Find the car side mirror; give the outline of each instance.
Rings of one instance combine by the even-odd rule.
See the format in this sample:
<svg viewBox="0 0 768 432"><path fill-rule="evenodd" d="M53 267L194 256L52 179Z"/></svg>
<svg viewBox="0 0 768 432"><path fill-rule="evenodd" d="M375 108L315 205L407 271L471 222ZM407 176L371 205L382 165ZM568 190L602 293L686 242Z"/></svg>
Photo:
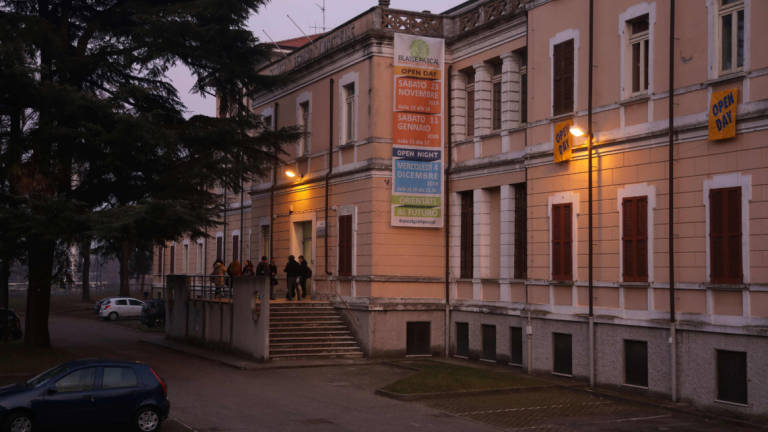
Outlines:
<svg viewBox="0 0 768 432"><path fill-rule="evenodd" d="M58 391L55 387L52 387L48 388L47 392L49 395L53 395L58 393Z"/></svg>

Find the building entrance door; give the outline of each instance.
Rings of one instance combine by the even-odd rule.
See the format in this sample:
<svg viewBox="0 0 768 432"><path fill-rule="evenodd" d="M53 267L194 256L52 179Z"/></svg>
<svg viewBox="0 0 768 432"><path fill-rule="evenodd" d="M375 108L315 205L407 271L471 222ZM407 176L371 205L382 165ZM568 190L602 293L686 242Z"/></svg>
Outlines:
<svg viewBox="0 0 768 432"><path fill-rule="evenodd" d="M294 229L296 242L295 247L297 261L299 255L303 255L314 275L315 268L314 267L313 240L312 221L302 221L300 222L294 222ZM307 292L311 294L311 279L307 281Z"/></svg>

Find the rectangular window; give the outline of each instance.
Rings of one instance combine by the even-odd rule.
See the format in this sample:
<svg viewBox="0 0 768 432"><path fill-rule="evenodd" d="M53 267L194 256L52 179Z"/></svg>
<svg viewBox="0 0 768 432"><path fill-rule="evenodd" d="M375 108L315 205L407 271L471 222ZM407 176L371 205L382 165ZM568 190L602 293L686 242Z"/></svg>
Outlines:
<svg viewBox="0 0 768 432"><path fill-rule="evenodd" d="M456 355L467 357L469 356L469 328L468 323L464 323L456 322Z"/></svg>
<svg viewBox="0 0 768 432"><path fill-rule="evenodd" d="M223 238L221 237L217 237L216 242L216 259L219 260L223 260Z"/></svg>
<svg viewBox="0 0 768 432"><path fill-rule="evenodd" d="M525 183L514 184L515 198L515 222L514 255L514 279L527 279L527 191Z"/></svg>
<svg viewBox="0 0 768 432"><path fill-rule="evenodd" d="M571 203L552 205L552 279L557 280L568 281L573 280L572 269L572 207Z"/></svg>
<svg viewBox="0 0 768 432"><path fill-rule="evenodd" d="M744 59L744 27L745 23L744 4L743 0L721 0L719 11L720 53L720 72L723 73L733 72L739 70L743 67Z"/></svg>
<svg viewBox="0 0 768 432"><path fill-rule="evenodd" d="M648 366L647 345L647 341L642 341L624 340L625 366L625 384L634 385L644 387L648 387Z"/></svg>
<svg viewBox="0 0 768 432"><path fill-rule="evenodd" d="M338 272L339 276L352 276L352 215L344 215L339 217L339 252Z"/></svg>
<svg viewBox="0 0 768 432"><path fill-rule="evenodd" d="M647 258L648 252L647 197L642 196L640 197L624 198L622 204L623 219L622 224L623 280L626 282L648 282L648 269Z"/></svg>
<svg viewBox="0 0 768 432"><path fill-rule="evenodd" d="M300 122L299 126L301 131L303 134L300 140L300 145L299 149L298 156L302 156L310 152L310 140L309 136L310 118L310 108L309 101L299 103L299 110Z"/></svg>
<svg viewBox="0 0 768 432"><path fill-rule="evenodd" d="M262 225L260 228L261 235L262 251L262 256L271 257L269 248L270 244L270 238L269 225Z"/></svg>
<svg viewBox="0 0 768 432"><path fill-rule="evenodd" d="M482 331L482 339L483 359L490 360L496 360L496 326L483 324L481 329Z"/></svg>
<svg viewBox="0 0 768 432"><path fill-rule="evenodd" d="M406 337L406 355L430 355L430 322L407 322Z"/></svg>
<svg viewBox="0 0 768 432"><path fill-rule="evenodd" d="M164 259L165 247L162 247L158 249L158 272L159 274L163 274L165 273L164 268Z"/></svg>
<svg viewBox="0 0 768 432"><path fill-rule="evenodd" d="M460 194L461 200L461 240L460 263L460 278L472 278L473 276L473 196L473 191L467 191Z"/></svg>
<svg viewBox="0 0 768 432"><path fill-rule="evenodd" d="M202 243L198 243L197 246L197 254L196 258L197 264L197 272L201 274L203 274L205 269L204 268L204 244Z"/></svg>
<svg viewBox="0 0 768 432"><path fill-rule="evenodd" d="M648 87L648 70L649 48L649 16L646 14L626 22L630 31L629 43L632 53L631 74L632 72L632 93L637 93L647 91Z"/></svg>
<svg viewBox="0 0 768 432"><path fill-rule="evenodd" d="M493 77L492 90L492 130L500 130L502 126L501 118L502 104L502 93L501 76Z"/></svg>
<svg viewBox="0 0 768 432"><path fill-rule="evenodd" d="M175 245L171 245L170 248L170 265L169 274L175 274Z"/></svg>
<svg viewBox="0 0 768 432"><path fill-rule="evenodd" d="M748 404L747 381L747 359L746 352L740 352L721 350L716 350L717 372L717 398L718 400L744 404Z"/></svg>
<svg viewBox="0 0 768 432"><path fill-rule="evenodd" d="M465 116L466 120L466 127L465 136L470 137L474 136L475 122L475 102L474 79L474 72L467 73L466 98L466 112Z"/></svg>
<svg viewBox="0 0 768 432"><path fill-rule="evenodd" d="M527 67L526 70L521 70L521 75L520 104L520 116L521 126L524 126L527 121Z"/></svg>
<svg viewBox="0 0 768 432"><path fill-rule="evenodd" d="M183 262L184 274L189 274L189 245L184 243L183 248Z"/></svg>
<svg viewBox="0 0 768 432"><path fill-rule="evenodd" d="M238 235L233 235L232 238L232 261L239 261L240 257L239 251L240 241L240 236Z"/></svg>
<svg viewBox="0 0 768 432"><path fill-rule="evenodd" d="M523 348L522 327L510 327L510 363L517 365L522 365L523 361Z"/></svg>
<svg viewBox="0 0 768 432"><path fill-rule="evenodd" d="M572 336L569 334L553 333L553 350L554 354L553 359L553 372L561 374L572 375Z"/></svg>
<svg viewBox="0 0 768 432"><path fill-rule="evenodd" d="M574 108L574 41L572 39L554 46L553 61L553 114L555 116L572 112Z"/></svg>
<svg viewBox="0 0 768 432"><path fill-rule="evenodd" d="M743 282L742 266L741 225L741 187L713 189L709 192L710 203L709 207L710 213L710 281L714 283L738 284Z"/></svg>
<svg viewBox="0 0 768 432"><path fill-rule="evenodd" d="M344 136L343 143L351 142L355 140L355 83L351 83L343 86L343 95L344 99L343 101L344 107L343 111L344 121L343 120L344 128L343 132Z"/></svg>

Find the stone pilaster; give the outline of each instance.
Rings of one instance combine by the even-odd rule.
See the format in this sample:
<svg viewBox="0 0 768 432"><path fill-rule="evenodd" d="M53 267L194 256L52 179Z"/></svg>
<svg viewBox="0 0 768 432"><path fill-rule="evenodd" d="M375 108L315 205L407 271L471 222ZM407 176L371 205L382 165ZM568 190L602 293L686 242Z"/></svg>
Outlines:
<svg viewBox="0 0 768 432"><path fill-rule="evenodd" d="M490 66L484 63L474 64L475 78L474 87L475 101L474 99L475 117L475 125L474 134L476 138L490 133L492 125L492 117L491 108L492 102L491 98L492 88L490 72Z"/></svg>
<svg viewBox="0 0 768 432"><path fill-rule="evenodd" d="M489 277L490 249L490 193L484 189L475 189L473 192L473 241L474 245L473 252L473 267L474 271L473 278L477 279Z"/></svg>
<svg viewBox="0 0 768 432"><path fill-rule="evenodd" d="M454 70L451 75L451 92L450 96L451 110L451 125L450 130L452 143L465 138L466 126L466 102L467 90L466 92L467 80L465 74Z"/></svg>

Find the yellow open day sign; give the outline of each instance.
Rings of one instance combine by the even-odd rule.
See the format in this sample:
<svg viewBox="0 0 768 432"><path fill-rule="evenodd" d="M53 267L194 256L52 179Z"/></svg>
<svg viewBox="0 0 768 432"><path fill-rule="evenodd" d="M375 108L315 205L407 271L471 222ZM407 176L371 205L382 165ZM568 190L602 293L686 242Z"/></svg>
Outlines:
<svg viewBox="0 0 768 432"><path fill-rule="evenodd" d="M561 162L570 160L572 156L572 146L573 138L570 133L570 129L573 124L573 120L569 119L561 122L556 123L554 127L553 146L554 162Z"/></svg>
<svg viewBox="0 0 768 432"><path fill-rule="evenodd" d="M709 123L708 127L709 137L710 141L720 140L734 137L736 134L736 109L738 101L738 88L733 88L712 93L711 102L709 112Z"/></svg>

